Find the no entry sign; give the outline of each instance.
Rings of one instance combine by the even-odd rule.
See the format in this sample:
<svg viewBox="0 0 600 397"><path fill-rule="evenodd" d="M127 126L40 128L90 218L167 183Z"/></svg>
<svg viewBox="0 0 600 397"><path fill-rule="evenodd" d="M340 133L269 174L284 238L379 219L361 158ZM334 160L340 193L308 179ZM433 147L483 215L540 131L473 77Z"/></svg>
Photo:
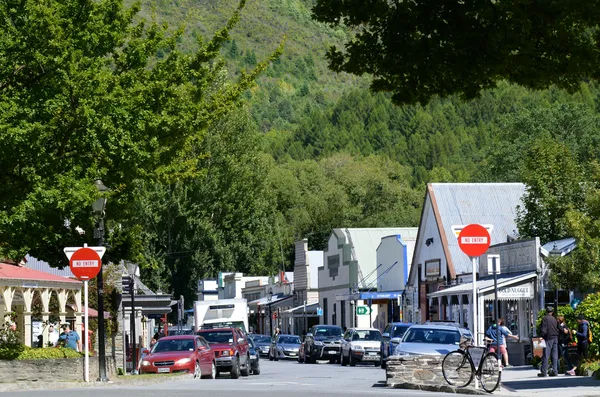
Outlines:
<svg viewBox="0 0 600 397"><path fill-rule="evenodd" d="M90 280L97 276L101 268L101 258L97 252L90 248L84 247L74 252L70 259L70 269L74 276L81 280Z"/></svg>
<svg viewBox="0 0 600 397"><path fill-rule="evenodd" d="M471 257L476 257L484 254L490 246L491 240L489 232L482 225L476 224L470 224L462 229L458 237L458 242L459 246L464 253Z"/></svg>

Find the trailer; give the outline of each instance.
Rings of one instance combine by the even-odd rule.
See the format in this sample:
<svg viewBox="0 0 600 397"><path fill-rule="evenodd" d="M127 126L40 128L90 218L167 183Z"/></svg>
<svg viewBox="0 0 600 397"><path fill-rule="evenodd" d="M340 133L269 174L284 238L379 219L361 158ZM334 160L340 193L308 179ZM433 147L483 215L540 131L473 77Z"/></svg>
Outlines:
<svg viewBox="0 0 600 397"><path fill-rule="evenodd" d="M209 328L223 328L234 327L242 329L244 332L248 332L248 307L246 299L221 299L223 300L201 301L194 302L194 329L197 330Z"/></svg>

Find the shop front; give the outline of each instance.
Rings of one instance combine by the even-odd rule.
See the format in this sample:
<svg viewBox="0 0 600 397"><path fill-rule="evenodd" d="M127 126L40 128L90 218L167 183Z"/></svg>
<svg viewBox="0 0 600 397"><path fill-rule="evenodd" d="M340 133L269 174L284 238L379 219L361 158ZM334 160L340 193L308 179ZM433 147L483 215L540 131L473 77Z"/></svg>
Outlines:
<svg viewBox="0 0 600 397"><path fill-rule="evenodd" d="M499 275L497 279L498 303L498 317L504 318L505 324L512 333L520 337L520 341L509 340L507 343L510 365L524 365L531 350L531 339L534 335L535 320L537 316L537 306L536 302L537 290L537 273L530 272L522 274L515 274ZM437 307L440 312L444 312L447 320L452 320L460 324L465 324L473 330L472 283L464 283L428 295L430 307ZM478 328L481 332L478 336L478 344L482 344L484 331L495 321L494 311L495 291L493 277L487 277L476 282L477 295L477 318Z"/></svg>

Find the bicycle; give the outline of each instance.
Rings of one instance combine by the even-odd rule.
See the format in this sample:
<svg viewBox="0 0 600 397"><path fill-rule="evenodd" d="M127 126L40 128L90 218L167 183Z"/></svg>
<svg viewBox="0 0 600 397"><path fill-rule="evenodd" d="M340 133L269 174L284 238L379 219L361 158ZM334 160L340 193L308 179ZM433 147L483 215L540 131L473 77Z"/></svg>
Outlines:
<svg viewBox="0 0 600 397"><path fill-rule="evenodd" d="M500 367L498 358L496 354L489 351L492 340L485 337L486 346L472 346L469 338L462 338L458 350L448 353L444 358L442 364L442 372L444 377L448 384L459 387L466 387L471 383L476 375L485 392L492 393L499 386L501 375ZM477 367L474 362L478 363Z"/></svg>

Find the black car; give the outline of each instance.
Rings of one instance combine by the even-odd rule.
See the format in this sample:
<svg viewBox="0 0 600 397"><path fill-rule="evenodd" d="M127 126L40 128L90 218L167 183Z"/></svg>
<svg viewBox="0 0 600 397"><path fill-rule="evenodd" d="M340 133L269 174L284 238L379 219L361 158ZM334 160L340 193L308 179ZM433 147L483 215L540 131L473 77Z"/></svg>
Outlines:
<svg viewBox="0 0 600 397"><path fill-rule="evenodd" d="M342 327L331 325L314 325L306 335L304 345L305 363L314 363L318 360L327 360L331 363L339 362L341 341L344 333Z"/></svg>
<svg viewBox="0 0 600 397"><path fill-rule="evenodd" d="M253 340L255 347L256 351L258 352L260 356L264 357L268 357L272 341L271 337L267 335L256 334L252 334L248 336Z"/></svg>
<svg viewBox="0 0 600 397"><path fill-rule="evenodd" d="M249 349L250 359L250 370L253 375L259 375L260 373L260 356L257 350L254 342L252 338L248 338Z"/></svg>

